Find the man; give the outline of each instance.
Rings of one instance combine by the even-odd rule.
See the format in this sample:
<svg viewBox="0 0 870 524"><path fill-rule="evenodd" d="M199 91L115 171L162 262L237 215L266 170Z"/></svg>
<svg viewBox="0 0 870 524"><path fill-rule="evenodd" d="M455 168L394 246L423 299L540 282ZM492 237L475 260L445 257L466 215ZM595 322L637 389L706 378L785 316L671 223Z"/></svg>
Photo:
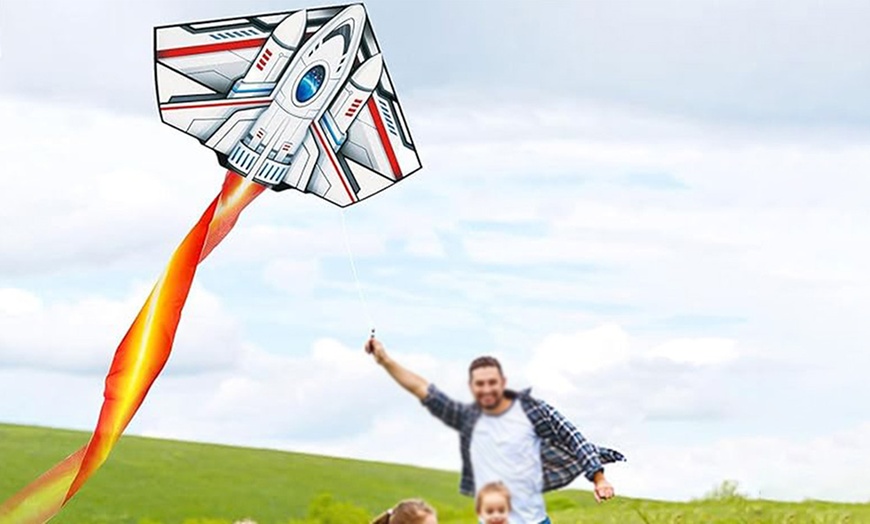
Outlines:
<svg viewBox="0 0 870 524"><path fill-rule="evenodd" d="M372 337L364 347L398 384L418 398L430 413L460 433L462 463L461 494L475 496L476 490L491 482L502 481L510 491L512 500L510 522L514 524L550 524L542 493L567 485L582 474L594 484L594 494L598 503L614 496L613 486L605 479L603 464L625 460L618 451L598 447L587 441L574 426L550 405L531 396L529 389L518 392L507 389L500 363L492 357L481 357L473 361L469 369L469 385L475 403L463 404L451 399L435 386L391 359L380 341Z"/></svg>

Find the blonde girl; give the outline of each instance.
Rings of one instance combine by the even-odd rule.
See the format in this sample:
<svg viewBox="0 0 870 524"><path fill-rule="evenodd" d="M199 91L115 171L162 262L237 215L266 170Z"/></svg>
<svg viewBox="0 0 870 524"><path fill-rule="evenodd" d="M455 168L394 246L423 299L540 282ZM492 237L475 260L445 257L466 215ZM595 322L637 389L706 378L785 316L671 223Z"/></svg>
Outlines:
<svg viewBox="0 0 870 524"><path fill-rule="evenodd" d="M476 505L475 507L480 524L508 524L508 517L511 510L511 498L510 493L506 486L501 482L492 482L483 486L479 491L476 498Z"/></svg>

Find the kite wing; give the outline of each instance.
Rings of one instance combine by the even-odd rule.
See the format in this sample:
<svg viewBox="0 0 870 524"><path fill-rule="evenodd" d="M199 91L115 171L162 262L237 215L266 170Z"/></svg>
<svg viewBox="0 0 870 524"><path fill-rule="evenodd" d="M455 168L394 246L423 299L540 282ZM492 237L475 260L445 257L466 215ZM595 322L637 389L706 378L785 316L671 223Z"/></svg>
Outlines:
<svg viewBox="0 0 870 524"><path fill-rule="evenodd" d="M155 29L155 74L162 122L194 137L216 153L222 166L278 192L292 188L319 196L344 208L387 188L422 167L400 105L363 5L342 6L161 27Z"/></svg>

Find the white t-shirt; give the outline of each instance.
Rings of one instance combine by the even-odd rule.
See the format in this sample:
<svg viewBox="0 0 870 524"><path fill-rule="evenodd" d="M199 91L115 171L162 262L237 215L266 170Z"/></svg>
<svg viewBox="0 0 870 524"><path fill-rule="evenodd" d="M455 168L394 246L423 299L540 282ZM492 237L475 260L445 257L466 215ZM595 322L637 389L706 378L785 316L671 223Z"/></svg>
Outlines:
<svg viewBox="0 0 870 524"><path fill-rule="evenodd" d="M475 425L471 439L470 453L476 491L489 482L502 481L511 492L512 509L509 518L511 524L538 524L546 518L546 508L542 494L543 486L543 477L540 453L541 442L518 400L513 402L511 407L503 413L495 416L482 414Z"/></svg>

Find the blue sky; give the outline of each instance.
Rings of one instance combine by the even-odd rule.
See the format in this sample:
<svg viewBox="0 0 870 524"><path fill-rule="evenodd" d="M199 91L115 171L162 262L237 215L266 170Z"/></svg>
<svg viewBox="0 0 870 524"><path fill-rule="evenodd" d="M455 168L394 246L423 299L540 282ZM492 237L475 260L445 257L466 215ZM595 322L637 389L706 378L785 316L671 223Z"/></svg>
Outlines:
<svg viewBox="0 0 870 524"><path fill-rule="evenodd" d="M371 320L394 356L461 398L468 398L463 373L472 357L491 352L503 358L511 385L529 386L576 421L590 439L626 452L631 461L608 469L619 494L675 499L698 496L725 478L737 479L753 496L867 501L870 496L870 424L862 400L867 397L866 312L870 303L867 194L870 63L869 8L862 2L666 2L505 2L496 10L487 2L367 2L425 169L383 193L343 212L366 303L360 301L345 245L341 212L312 195L265 193L247 210L234 231L201 268L169 363L130 428L130 433L283 448L457 469L456 439L361 353ZM300 7L276 2L53 2L14 2L0 1L0 165L0 253L0 421L91 429L98 413L103 379L114 349L176 245L219 189L222 173L211 152L159 122L154 102L150 31L154 25ZM48 9L63 15L45 21Z"/></svg>

